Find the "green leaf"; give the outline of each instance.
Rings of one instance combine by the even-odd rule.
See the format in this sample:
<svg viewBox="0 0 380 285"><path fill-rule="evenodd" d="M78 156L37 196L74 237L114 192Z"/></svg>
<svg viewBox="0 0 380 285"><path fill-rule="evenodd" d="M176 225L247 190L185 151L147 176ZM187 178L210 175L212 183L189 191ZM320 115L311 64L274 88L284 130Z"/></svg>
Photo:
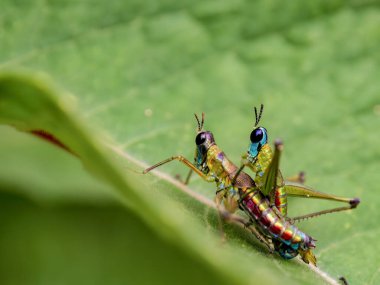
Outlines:
<svg viewBox="0 0 380 285"><path fill-rule="evenodd" d="M323 282L296 262L286 262L274 256L266 256L262 247L234 226L226 226L228 241L221 249L215 213L202 203L180 190L163 176L142 176L133 172L142 170L142 161L151 164L175 154L193 158L195 122L192 113L206 112L206 128L213 131L218 143L237 164L247 145L253 121L253 107L263 103L265 107L262 123L268 130L271 138L282 137L285 148L281 169L285 176L304 169L307 174L307 184L321 191L352 197L360 197L362 202L357 210L303 222L300 227L319 241L315 252L321 269L335 277L343 275L353 284L376 284L379 278L377 266L379 262L377 236L379 229L376 216L379 150L379 75L380 12L376 1L315 1L311 4L259 1L249 4L237 0L224 3L167 1L157 4L152 2L104 3L48 3L40 1L22 6L13 1L4 3L0 16L1 68L3 72L0 85L0 121L24 131L43 130L51 132L80 158L86 170L100 180L93 180L78 164L76 158L58 148L53 153L53 145L44 145L35 138L18 138L1 144L2 161L11 161L9 169L2 165L2 189L14 188L20 193L39 201L62 201L89 200L98 205L103 200L112 204L119 201L126 205L176 252L201 267L212 283L227 283L306 284ZM327 202L292 199L290 215L333 206ZM62 187L55 187L53 178L37 174L35 169L18 165L33 165L28 159L35 159L37 165L45 165L51 155L54 159L44 169L61 180ZM195 177L190 189L210 198L214 197L214 187ZM175 162L160 169L172 175L186 175L187 170ZM26 156L14 142L25 140L30 148ZM196 282L188 271L175 268L185 275L181 278ZM64 91L52 85L41 72L49 75ZM26 76L6 70L28 69ZM33 149L45 154L33 156Z"/></svg>
<svg viewBox="0 0 380 285"><path fill-rule="evenodd" d="M242 282L244 279L234 272L227 271L230 262L239 256L233 249L219 250L217 238L204 227L201 227L200 222L193 217L193 212L183 212L182 206L164 198L160 192L140 191L149 187L139 176L130 171L122 173L122 168L119 164L97 139L94 135L92 138L90 133L70 109L69 105L62 101L58 100L59 93L38 79L30 78L14 74L0 76L0 92L1 96L0 117L0 122L7 123L23 131L42 130L52 135L80 159L90 173L113 186L120 194L119 199L127 205L135 209L144 220L165 238L197 256L202 262L206 262L211 266L219 268L230 282ZM250 271L246 265L239 268L240 274L246 274ZM190 209L202 210L205 205L189 205ZM261 270L265 272L266 268L262 266Z"/></svg>

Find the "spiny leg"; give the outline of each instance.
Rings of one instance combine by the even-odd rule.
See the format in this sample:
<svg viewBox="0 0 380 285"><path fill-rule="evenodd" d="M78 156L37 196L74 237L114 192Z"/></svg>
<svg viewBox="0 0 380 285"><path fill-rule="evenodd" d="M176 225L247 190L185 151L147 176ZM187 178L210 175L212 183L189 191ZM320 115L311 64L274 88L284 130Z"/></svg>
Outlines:
<svg viewBox="0 0 380 285"><path fill-rule="evenodd" d="M338 207L331 209L319 211L304 215L294 217L290 218L286 218L292 223L294 223L294 222L303 220L315 217L322 215L327 214L338 212L345 211L353 209L359 204L360 200L357 200L356 204L351 206L339 207Z"/></svg>
<svg viewBox="0 0 380 285"><path fill-rule="evenodd" d="M360 202L360 198L349 198L337 196L317 191L309 187L297 183L293 183L286 181L284 188L287 195L305 198L314 198L341 202L348 203L348 206L338 207L330 209L319 211L304 215L291 218L288 218L293 222L318 216L331 213L337 212L344 211L356 208Z"/></svg>
<svg viewBox="0 0 380 285"><path fill-rule="evenodd" d="M265 180L263 192L271 197L271 201L273 204L274 197L282 197L281 205L275 205L282 208L278 208L285 217L287 214L287 196L294 196L324 199L348 203L349 206L335 208L292 218L291 221L295 221L309 218L329 213L349 210L355 208L361 201L357 198L346 198L320 192L301 184L281 180L281 175L279 171L279 163L280 155L283 149L282 141L277 140L275 143L275 151L271 162L265 174ZM280 185L284 183L286 185Z"/></svg>
<svg viewBox="0 0 380 285"><path fill-rule="evenodd" d="M330 213L348 210L355 208L361 201L357 198L347 198L319 192L311 188L295 182L293 182L289 181L282 181L285 185L276 188L274 194L287 197L288 196L297 196L301 197L325 199L330 200L349 203L349 206L342 207L338 207L331 209L312 213L296 217L290 219L291 221L295 221L309 218L325 214ZM278 180L279 168L278 170L279 163L279 159L282 149L283 149L281 141L275 141L275 150L273 158L271 164L268 169L267 182L270 177L269 183L274 183L272 187L278 186L278 182L282 183ZM273 177L276 172L277 170L277 176ZM284 203L285 207L286 207L286 200ZM265 188L269 189L270 186ZM285 210L285 217L286 215L286 209ZM280 211L285 209L279 209Z"/></svg>

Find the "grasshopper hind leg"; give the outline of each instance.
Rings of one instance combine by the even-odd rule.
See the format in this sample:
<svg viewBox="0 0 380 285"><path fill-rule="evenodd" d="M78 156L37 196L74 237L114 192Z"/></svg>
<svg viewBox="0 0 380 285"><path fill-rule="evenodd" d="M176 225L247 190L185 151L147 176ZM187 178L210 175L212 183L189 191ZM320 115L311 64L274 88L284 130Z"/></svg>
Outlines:
<svg viewBox="0 0 380 285"><path fill-rule="evenodd" d="M286 182L284 188L288 196L292 196L306 198L312 198L342 202L348 204L347 206L337 207L325 210L315 212L300 216L289 218L288 219L292 222L298 221L315 217L325 214L333 213L338 212L350 210L356 208L360 202L360 198L349 198L337 196L317 191L311 188L304 185L298 184L299 183Z"/></svg>

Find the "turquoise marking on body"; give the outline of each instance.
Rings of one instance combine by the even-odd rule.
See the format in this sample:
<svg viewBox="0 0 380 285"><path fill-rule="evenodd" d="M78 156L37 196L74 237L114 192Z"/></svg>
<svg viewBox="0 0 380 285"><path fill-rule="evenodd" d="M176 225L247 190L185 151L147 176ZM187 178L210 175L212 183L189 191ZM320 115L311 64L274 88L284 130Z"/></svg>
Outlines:
<svg viewBox="0 0 380 285"><path fill-rule="evenodd" d="M254 157L253 158L257 156L259 151L258 152L259 144L261 143L251 143L249 146L248 152L250 157Z"/></svg>
<svg viewBox="0 0 380 285"><path fill-rule="evenodd" d="M256 158L262 146L266 144L267 142L267 135L265 130L263 133L263 138L259 141L260 142L250 143L248 150L248 154L250 159Z"/></svg>
<svg viewBox="0 0 380 285"><path fill-rule="evenodd" d="M300 246L299 244L294 244L290 245L287 243L283 243L277 248L279 255L285 259L291 259L298 255L298 250Z"/></svg>
<svg viewBox="0 0 380 285"><path fill-rule="evenodd" d="M201 147L199 146L196 147L198 148L196 162L198 168L200 167L203 162L204 158L204 156L202 154Z"/></svg>

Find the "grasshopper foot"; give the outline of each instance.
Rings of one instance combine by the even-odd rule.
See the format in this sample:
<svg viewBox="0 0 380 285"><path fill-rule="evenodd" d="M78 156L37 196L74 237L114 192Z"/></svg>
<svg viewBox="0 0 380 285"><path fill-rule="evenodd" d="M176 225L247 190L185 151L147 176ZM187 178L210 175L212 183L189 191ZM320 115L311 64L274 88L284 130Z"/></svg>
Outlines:
<svg viewBox="0 0 380 285"><path fill-rule="evenodd" d="M351 208L356 208L360 202L360 199L359 198L355 198L350 201L349 202L351 206Z"/></svg>

